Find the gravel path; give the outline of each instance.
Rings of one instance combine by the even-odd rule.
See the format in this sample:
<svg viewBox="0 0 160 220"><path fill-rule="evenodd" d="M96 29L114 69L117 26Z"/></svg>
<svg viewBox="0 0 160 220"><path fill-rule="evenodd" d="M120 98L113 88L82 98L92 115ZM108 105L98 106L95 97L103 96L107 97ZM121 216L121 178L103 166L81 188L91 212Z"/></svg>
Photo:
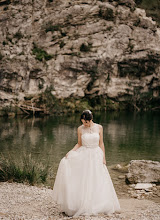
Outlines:
<svg viewBox="0 0 160 220"><path fill-rule="evenodd" d="M0 219L9 220L52 220L69 219L73 219L72 217L68 217L64 214L59 212L58 208L55 204L52 199L52 190L44 187L31 186L24 184L16 183L0 182ZM160 204L150 200L140 200L132 198L121 198L119 199L121 207L121 213L109 216L102 214L97 216L93 216L74 218L74 219L84 220L90 220L88 219L98 220L100 219L113 220L160 220Z"/></svg>

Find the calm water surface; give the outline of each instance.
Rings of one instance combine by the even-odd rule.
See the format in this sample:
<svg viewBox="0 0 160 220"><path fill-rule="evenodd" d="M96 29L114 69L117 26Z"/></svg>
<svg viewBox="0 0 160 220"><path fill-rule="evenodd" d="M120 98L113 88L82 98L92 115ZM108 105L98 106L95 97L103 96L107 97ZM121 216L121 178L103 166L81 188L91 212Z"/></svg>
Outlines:
<svg viewBox="0 0 160 220"><path fill-rule="evenodd" d="M30 154L33 159L44 164L48 163L53 169L54 174L56 173L58 165L62 157L71 149L72 149L77 142L77 128L80 124L79 117L79 113L71 116L56 116L40 118L23 118L19 117L15 119L4 118L0 118L0 152L7 157L8 153L17 160L20 160L23 154ZM113 165L119 163L128 162L133 159L147 159L160 161L160 114L156 112L154 113L128 113L96 113L94 116L94 122L102 124L104 129L104 141L105 145L107 166Z"/></svg>

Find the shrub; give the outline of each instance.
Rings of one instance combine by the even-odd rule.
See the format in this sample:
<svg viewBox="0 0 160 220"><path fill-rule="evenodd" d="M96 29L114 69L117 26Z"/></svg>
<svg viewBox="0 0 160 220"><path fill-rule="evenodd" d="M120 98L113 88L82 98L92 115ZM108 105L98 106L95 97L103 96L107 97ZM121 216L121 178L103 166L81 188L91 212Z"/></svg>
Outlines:
<svg viewBox="0 0 160 220"><path fill-rule="evenodd" d="M54 25L50 22L47 24L46 25L45 31L46 33L50 31L52 32L56 31L60 31L61 29L61 25L59 24Z"/></svg>
<svg viewBox="0 0 160 220"><path fill-rule="evenodd" d="M114 13L113 9L111 8L100 8L99 12L99 16L106 20L113 21L115 16Z"/></svg>
<svg viewBox="0 0 160 220"><path fill-rule="evenodd" d="M61 30L61 36L63 37L67 36L67 33Z"/></svg>
<svg viewBox="0 0 160 220"><path fill-rule="evenodd" d="M4 46L8 44L7 43L6 41L2 41L4 42L2 43Z"/></svg>
<svg viewBox="0 0 160 220"><path fill-rule="evenodd" d="M61 41L60 44L60 48L63 48L65 45L64 41Z"/></svg>
<svg viewBox="0 0 160 220"><path fill-rule="evenodd" d="M7 1L2 1L0 2L0 6L7 5L9 5L11 2L11 0L5 0Z"/></svg>
<svg viewBox="0 0 160 220"><path fill-rule="evenodd" d="M4 59L3 58L3 56L0 51L0 60Z"/></svg>
<svg viewBox="0 0 160 220"><path fill-rule="evenodd" d="M80 51L85 52L89 52L92 46L92 43L87 44L83 43L82 43L80 47Z"/></svg>
<svg viewBox="0 0 160 220"><path fill-rule="evenodd" d="M34 47L32 51L35 56L36 54L36 59L40 61L43 61L43 59L47 61L48 60L52 59L53 57L53 55L48 54L46 51L40 48L39 49L35 43L34 46Z"/></svg>
<svg viewBox="0 0 160 220"><path fill-rule="evenodd" d="M23 36L21 32L17 32L14 34L14 38L17 38L19 41L22 37L23 39Z"/></svg>
<svg viewBox="0 0 160 220"><path fill-rule="evenodd" d="M3 10L6 11L8 10L8 6L6 6L6 8L5 6Z"/></svg>

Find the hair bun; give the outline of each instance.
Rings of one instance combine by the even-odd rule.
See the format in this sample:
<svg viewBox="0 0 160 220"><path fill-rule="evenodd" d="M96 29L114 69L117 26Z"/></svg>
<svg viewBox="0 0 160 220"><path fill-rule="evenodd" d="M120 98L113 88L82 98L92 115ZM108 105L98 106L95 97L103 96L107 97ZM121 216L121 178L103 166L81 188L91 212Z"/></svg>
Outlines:
<svg viewBox="0 0 160 220"><path fill-rule="evenodd" d="M91 114L93 113L89 110L85 110L87 111Z"/></svg>
<svg viewBox="0 0 160 220"><path fill-rule="evenodd" d="M93 119L93 115L91 111L88 109L86 110L84 110L81 115L80 120L82 119L86 120L90 120L89 121Z"/></svg>

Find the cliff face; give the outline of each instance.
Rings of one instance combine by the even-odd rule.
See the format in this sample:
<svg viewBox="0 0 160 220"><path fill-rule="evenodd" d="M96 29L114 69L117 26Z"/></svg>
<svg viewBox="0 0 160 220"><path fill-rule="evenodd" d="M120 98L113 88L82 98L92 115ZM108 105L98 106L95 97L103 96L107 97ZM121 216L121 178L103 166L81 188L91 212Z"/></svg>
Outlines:
<svg viewBox="0 0 160 220"><path fill-rule="evenodd" d="M145 105L151 103L155 108L160 100L160 31L155 22L150 17L146 17L145 11L135 7L135 2L132 0L105 1L91 0L77 0L73 1L69 0L20 0L6 1L2 0L0 4L0 104L1 108L10 104L14 104L47 91L51 93L54 98L64 100L70 98L74 99L85 98L89 100L103 98L103 105L107 107L106 100L110 99L118 103L128 103L133 104L136 108L140 108L142 103Z"/></svg>

